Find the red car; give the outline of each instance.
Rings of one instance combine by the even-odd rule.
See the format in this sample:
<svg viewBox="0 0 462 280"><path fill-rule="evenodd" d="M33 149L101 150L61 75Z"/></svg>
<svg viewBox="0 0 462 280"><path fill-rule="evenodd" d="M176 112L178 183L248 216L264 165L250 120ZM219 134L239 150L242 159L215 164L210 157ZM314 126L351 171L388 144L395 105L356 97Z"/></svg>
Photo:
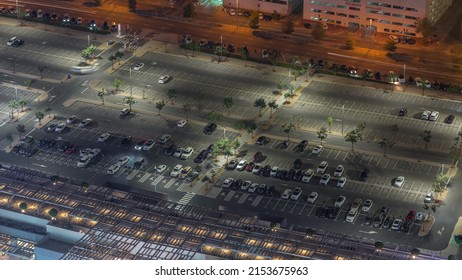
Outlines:
<svg viewBox="0 0 462 280"><path fill-rule="evenodd" d="M414 210L410 210L406 217L406 221L414 221L414 220L416 216L416 211Z"/></svg>
<svg viewBox="0 0 462 280"><path fill-rule="evenodd" d="M252 172L253 168L254 168L255 164L254 162L251 162L247 164L245 168L246 171L251 172Z"/></svg>
<svg viewBox="0 0 462 280"><path fill-rule="evenodd" d="M77 149L76 145L72 144L73 145L69 145L71 146L65 150L65 153L69 155L70 155L76 152L77 150Z"/></svg>

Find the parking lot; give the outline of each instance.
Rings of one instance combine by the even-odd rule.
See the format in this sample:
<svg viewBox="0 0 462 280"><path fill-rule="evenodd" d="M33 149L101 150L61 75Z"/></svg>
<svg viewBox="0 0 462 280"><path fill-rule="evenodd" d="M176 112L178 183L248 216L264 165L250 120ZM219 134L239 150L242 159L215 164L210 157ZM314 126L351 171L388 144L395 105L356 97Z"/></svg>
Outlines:
<svg viewBox="0 0 462 280"><path fill-rule="evenodd" d="M6 123L10 118L11 108L8 107L10 101L15 100L20 101L18 100L23 100L28 103L23 108L30 108L30 105L36 101L33 101L37 98L37 94L31 91L21 89L18 87L16 91L14 87L7 87L0 84L0 126ZM14 110L14 114L17 114L17 110ZM21 108L18 109L21 110Z"/></svg>

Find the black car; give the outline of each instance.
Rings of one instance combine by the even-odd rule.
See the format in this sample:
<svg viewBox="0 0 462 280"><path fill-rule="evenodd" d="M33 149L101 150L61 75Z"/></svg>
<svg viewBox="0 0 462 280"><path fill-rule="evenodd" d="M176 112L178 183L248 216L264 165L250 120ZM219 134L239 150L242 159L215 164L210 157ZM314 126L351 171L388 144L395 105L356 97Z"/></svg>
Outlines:
<svg viewBox="0 0 462 280"><path fill-rule="evenodd" d="M455 117L454 115L450 115L445 119L445 123L450 124L452 124L454 121Z"/></svg>
<svg viewBox="0 0 462 280"><path fill-rule="evenodd" d="M257 139L256 144L259 145L264 145L268 143L269 141L269 139L265 136L261 136Z"/></svg>
<svg viewBox="0 0 462 280"><path fill-rule="evenodd" d="M311 23L304 23L303 27L304 25L304 28L311 29L312 27Z"/></svg>
<svg viewBox="0 0 462 280"><path fill-rule="evenodd" d="M391 226L393 222L394 218L395 217L388 216L384 221L382 225L382 228L387 229L389 229Z"/></svg>
<svg viewBox="0 0 462 280"><path fill-rule="evenodd" d="M401 231L404 232L409 233L411 229L413 222L408 220L406 220L403 224L401 228Z"/></svg>
<svg viewBox="0 0 462 280"><path fill-rule="evenodd" d="M53 139L49 139L47 143L46 142L46 147L49 148L50 148L54 147L57 143L57 141Z"/></svg>
<svg viewBox="0 0 462 280"><path fill-rule="evenodd" d="M284 179L288 181L293 180L294 177L296 173L296 170L294 169L290 169L285 176L285 178Z"/></svg>
<svg viewBox="0 0 462 280"><path fill-rule="evenodd" d="M209 123L204 129L203 131L205 133L203 134L210 135L216 130L217 126L215 123Z"/></svg>
<svg viewBox="0 0 462 280"><path fill-rule="evenodd" d="M335 219L337 216L340 210L340 208L336 207L332 207L330 208L329 208L328 212L327 212L325 217L329 219Z"/></svg>
<svg viewBox="0 0 462 280"><path fill-rule="evenodd" d="M285 179L287 177L288 171L286 170L279 170L276 175L277 178L281 179Z"/></svg>
<svg viewBox="0 0 462 280"><path fill-rule="evenodd" d="M125 147L130 145L132 142L133 138L131 136L127 136L123 138L121 142L121 145Z"/></svg>
<svg viewBox="0 0 462 280"><path fill-rule="evenodd" d="M375 79L377 80L381 80L381 74L378 70L374 75Z"/></svg>
<svg viewBox="0 0 462 280"><path fill-rule="evenodd" d="M201 163L205 161L208 157L209 153L207 150L202 150L196 157L194 160L195 163Z"/></svg>
<svg viewBox="0 0 462 280"><path fill-rule="evenodd" d="M58 19L58 15L56 13L52 13L51 16L51 18L53 21L57 21Z"/></svg>
<svg viewBox="0 0 462 280"><path fill-rule="evenodd" d="M275 191L275 187L273 186L269 186L271 187L268 187L266 191L266 195L271 196L273 196Z"/></svg>
<svg viewBox="0 0 462 280"><path fill-rule="evenodd" d="M401 108L399 112L398 111L398 116L405 116L407 113L407 108Z"/></svg>
<svg viewBox="0 0 462 280"><path fill-rule="evenodd" d="M372 222L372 226L375 228L380 228L382 226L383 220L384 217L381 215L379 215L375 217L374 218Z"/></svg>
<svg viewBox="0 0 462 280"><path fill-rule="evenodd" d="M227 47L228 52L233 53L235 52L235 48L232 44L228 44Z"/></svg>
<svg viewBox="0 0 462 280"><path fill-rule="evenodd" d="M254 162L258 162L262 161L263 157L263 156L262 152L258 151L257 151L254 156L253 159Z"/></svg>
<svg viewBox="0 0 462 280"><path fill-rule="evenodd" d="M366 168L365 168L361 171L360 176L360 181L367 181L368 179L369 170Z"/></svg>
<svg viewBox="0 0 462 280"><path fill-rule="evenodd" d="M177 147L175 146L177 145L171 144L165 151L165 155L168 155L169 156L173 154Z"/></svg>
<svg viewBox="0 0 462 280"><path fill-rule="evenodd" d="M364 225L371 225L372 222L374 217L370 215L366 216L366 217L364 221Z"/></svg>
<svg viewBox="0 0 462 280"><path fill-rule="evenodd" d="M75 17L71 17L70 19L70 23L73 24L77 24L77 19Z"/></svg>
<svg viewBox="0 0 462 280"><path fill-rule="evenodd" d="M46 129L46 131L51 133L55 131L57 126L57 124L55 123L53 123L49 125Z"/></svg>
<svg viewBox="0 0 462 280"><path fill-rule="evenodd" d="M271 170L272 169L270 165L265 165L262 169L260 174L265 177L269 177L270 176Z"/></svg>
<svg viewBox="0 0 462 280"><path fill-rule="evenodd" d="M298 152L303 152L305 150L308 145L308 140L302 140L295 148L294 150Z"/></svg>
<svg viewBox="0 0 462 280"><path fill-rule="evenodd" d="M109 23L106 21L105 20L102 26L102 29L107 31L108 29L109 31L110 26L109 28Z"/></svg>
<svg viewBox="0 0 462 280"><path fill-rule="evenodd" d="M296 169L301 169L303 165L303 164L302 160L299 158L295 160L293 164L293 168Z"/></svg>
<svg viewBox="0 0 462 280"><path fill-rule="evenodd" d="M282 147L280 148L286 149L284 148L288 148L290 144L290 140L286 140L282 142L280 146Z"/></svg>
<svg viewBox="0 0 462 280"><path fill-rule="evenodd" d="M207 148L206 150L210 153L214 152L213 151L213 148L214 144L210 144Z"/></svg>
<svg viewBox="0 0 462 280"><path fill-rule="evenodd" d="M239 178L235 180L231 185L232 188L235 189L240 189L243 183L243 180Z"/></svg>
<svg viewBox="0 0 462 280"><path fill-rule="evenodd" d="M68 141L62 141L58 143L58 150L61 152L65 152L71 145L72 144Z"/></svg>
<svg viewBox="0 0 462 280"><path fill-rule="evenodd" d="M12 44L11 46L16 47L18 47L22 45L23 43L24 45L24 40L18 39L16 39Z"/></svg>
<svg viewBox="0 0 462 280"><path fill-rule="evenodd" d="M263 16L264 20L269 21L270 21L272 20L272 16L270 15L265 15Z"/></svg>
<svg viewBox="0 0 462 280"><path fill-rule="evenodd" d="M295 174L293 178L294 181L300 182L302 180L303 176L303 172L302 170L298 170Z"/></svg>

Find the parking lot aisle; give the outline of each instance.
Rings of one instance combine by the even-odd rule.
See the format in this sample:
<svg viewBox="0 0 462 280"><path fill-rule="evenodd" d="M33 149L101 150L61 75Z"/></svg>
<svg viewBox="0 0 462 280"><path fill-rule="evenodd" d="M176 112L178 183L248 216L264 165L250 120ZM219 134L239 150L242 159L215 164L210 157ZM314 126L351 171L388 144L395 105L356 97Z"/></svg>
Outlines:
<svg viewBox="0 0 462 280"><path fill-rule="evenodd" d="M222 189L219 187L212 187L206 194L205 196L210 198L214 198L215 199L220 193Z"/></svg>
<svg viewBox="0 0 462 280"><path fill-rule="evenodd" d="M176 180L175 178L171 178L163 187L163 188L167 189L171 187L175 182Z"/></svg>
<svg viewBox="0 0 462 280"><path fill-rule="evenodd" d="M178 201L179 204L186 205L189 203L196 194L191 192L186 192L188 193L185 193L183 197Z"/></svg>

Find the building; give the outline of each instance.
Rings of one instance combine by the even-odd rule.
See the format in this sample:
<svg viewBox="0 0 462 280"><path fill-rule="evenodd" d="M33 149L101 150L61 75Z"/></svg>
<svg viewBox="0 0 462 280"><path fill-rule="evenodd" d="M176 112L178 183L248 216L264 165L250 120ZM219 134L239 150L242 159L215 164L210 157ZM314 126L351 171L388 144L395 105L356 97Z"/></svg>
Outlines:
<svg viewBox="0 0 462 280"><path fill-rule="evenodd" d="M236 9L240 10L255 11L262 13L268 14L272 14L275 12L281 15L288 15L292 13L296 9L302 5L302 0L223 0L223 7Z"/></svg>
<svg viewBox="0 0 462 280"><path fill-rule="evenodd" d="M355 29L368 27L372 30L383 33L390 33L417 36L415 21L419 18L428 18L433 24L437 22L446 10L450 7L454 0L349 0L304 0L303 15L304 20L320 21L341 26Z"/></svg>
<svg viewBox="0 0 462 280"><path fill-rule="evenodd" d="M229 209L220 211L170 202L160 196L131 193L103 186L91 186L88 190L67 182L51 183L47 176L36 171L11 167L7 169L0 167L0 252L16 258L44 260L193 260L218 259L262 260L350 259L409 259L411 247L398 245L384 247L378 255L372 242L360 237L296 227L280 228L284 223L264 216L258 217L232 213ZM443 259L448 258L436 252L421 250L418 259Z"/></svg>

